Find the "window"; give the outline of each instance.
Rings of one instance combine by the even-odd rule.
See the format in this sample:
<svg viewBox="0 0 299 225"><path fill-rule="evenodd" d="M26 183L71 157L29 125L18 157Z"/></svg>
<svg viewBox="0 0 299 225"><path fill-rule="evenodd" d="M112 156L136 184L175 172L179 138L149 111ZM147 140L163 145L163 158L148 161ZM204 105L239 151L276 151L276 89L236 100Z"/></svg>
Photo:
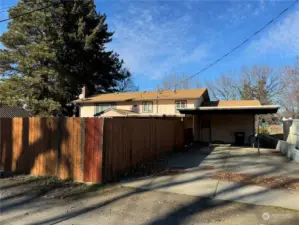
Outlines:
<svg viewBox="0 0 299 225"><path fill-rule="evenodd" d="M102 104L97 104L96 107L96 112L94 113L99 113L115 106L115 104L113 103L104 103Z"/></svg>
<svg viewBox="0 0 299 225"><path fill-rule="evenodd" d="M176 101L175 104L176 112L179 112L179 109L185 109L187 106L187 101Z"/></svg>
<svg viewBox="0 0 299 225"><path fill-rule="evenodd" d="M153 112L153 102L149 101L145 101L147 102L143 102L142 105L143 112Z"/></svg>

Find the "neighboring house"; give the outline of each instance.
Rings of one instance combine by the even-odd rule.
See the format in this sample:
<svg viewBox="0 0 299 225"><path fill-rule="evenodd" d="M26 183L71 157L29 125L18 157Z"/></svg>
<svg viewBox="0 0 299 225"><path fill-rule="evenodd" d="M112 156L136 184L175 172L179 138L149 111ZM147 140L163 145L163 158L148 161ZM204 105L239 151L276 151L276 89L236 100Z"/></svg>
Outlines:
<svg viewBox="0 0 299 225"><path fill-rule="evenodd" d="M192 129L191 133L194 141L206 142L229 143L235 143L240 145L244 143L249 144L255 134L255 116L259 114L276 113L280 106L262 106L258 100L241 100L219 101L210 101L208 90L205 88L199 89L177 90L176 91L168 90L149 92L137 92L117 93L101 94L89 97L86 97L84 88L80 99L73 101L79 105L81 117L88 117L99 116L103 117L130 116L178 116L183 117L184 124L186 129Z"/></svg>
<svg viewBox="0 0 299 225"><path fill-rule="evenodd" d="M6 118L23 117L31 117L30 113L24 109L19 107L13 107L2 104L0 104L0 118Z"/></svg>
<svg viewBox="0 0 299 225"><path fill-rule="evenodd" d="M203 101L209 101L208 90L204 88L202 89L178 90L174 91L170 90L159 91L149 92L133 92L117 93L101 94L89 97L82 95L82 100L77 100L73 102L80 104L80 117L93 117L95 114L103 112L109 108L113 108L117 109L130 111L135 114L148 115L180 115L179 109L192 108L200 106Z"/></svg>

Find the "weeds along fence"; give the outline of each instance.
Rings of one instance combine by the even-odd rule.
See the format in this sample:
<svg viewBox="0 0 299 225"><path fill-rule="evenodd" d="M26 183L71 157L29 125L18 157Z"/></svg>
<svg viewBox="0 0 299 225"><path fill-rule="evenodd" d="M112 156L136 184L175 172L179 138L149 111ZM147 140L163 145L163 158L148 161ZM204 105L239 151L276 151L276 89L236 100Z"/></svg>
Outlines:
<svg viewBox="0 0 299 225"><path fill-rule="evenodd" d="M42 176L56 176L62 179L73 179L74 181L100 183L112 181L116 181L122 173L139 164L148 160L152 160L162 153L169 152L182 147L184 143L184 125L180 118L92 118L5 118L0 120L0 145L1 155L0 166L6 171Z"/></svg>

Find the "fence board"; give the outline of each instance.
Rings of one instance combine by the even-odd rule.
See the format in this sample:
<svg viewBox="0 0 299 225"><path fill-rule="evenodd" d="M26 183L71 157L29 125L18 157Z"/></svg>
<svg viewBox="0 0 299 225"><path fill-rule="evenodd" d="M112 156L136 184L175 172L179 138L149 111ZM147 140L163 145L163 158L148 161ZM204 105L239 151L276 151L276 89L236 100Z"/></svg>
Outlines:
<svg viewBox="0 0 299 225"><path fill-rule="evenodd" d="M184 142L184 129L183 122L178 118L174 119L140 118L121 118L105 119L105 121L101 118L64 118L60 119L56 118L14 118L12 119L0 119L1 157L1 166L7 171L17 172L35 175L50 176L57 176L62 179L66 179L70 178L76 181L93 182L113 181L117 180L119 176L131 168L149 160L153 160L160 154L172 151L176 148L182 147Z"/></svg>
<svg viewBox="0 0 299 225"><path fill-rule="evenodd" d="M0 136L1 140L1 165L5 171L9 171L27 174L46 176L57 176L63 179L71 178L77 181L83 181L83 161L81 137L81 125L82 127L81 118L69 118L65 119L51 118L14 118L12 119L6 118L1 120L0 126L1 132ZM60 170L58 170L58 165L60 164Z"/></svg>
<svg viewBox="0 0 299 225"><path fill-rule="evenodd" d="M60 155L59 161L60 167L60 172L59 177L62 179L66 179L70 178L79 181L83 181L83 174L81 168L81 163L83 163L83 159L81 157L81 118L67 118L61 119L60 129L63 135L61 136Z"/></svg>
<svg viewBox="0 0 299 225"><path fill-rule="evenodd" d="M153 160L160 154L172 151L176 148L182 147L184 142L184 128L183 123L179 118L175 119L139 118L105 118L104 127L104 145L103 149L104 153L104 166L103 175L106 182L117 180L121 175L129 169L149 160Z"/></svg>
<svg viewBox="0 0 299 225"><path fill-rule="evenodd" d="M86 119L85 130L86 130L85 134L85 138L84 161L84 181L87 182L97 182L102 183L102 153L103 125L103 120L99 118L88 118Z"/></svg>

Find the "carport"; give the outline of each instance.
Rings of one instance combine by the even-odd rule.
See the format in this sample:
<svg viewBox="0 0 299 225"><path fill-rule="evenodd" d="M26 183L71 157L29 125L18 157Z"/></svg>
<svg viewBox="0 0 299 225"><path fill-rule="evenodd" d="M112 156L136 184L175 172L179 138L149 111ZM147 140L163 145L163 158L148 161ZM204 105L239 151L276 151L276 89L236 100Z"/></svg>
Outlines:
<svg viewBox="0 0 299 225"><path fill-rule="evenodd" d="M218 101L216 102L209 102L200 107L192 109L184 109L180 110L180 113L193 116L193 138L195 142L218 143L235 144L239 145L248 144L252 142L255 135L255 122L258 116L264 114L270 114L277 113L279 106L277 105L262 105L257 101Z"/></svg>

